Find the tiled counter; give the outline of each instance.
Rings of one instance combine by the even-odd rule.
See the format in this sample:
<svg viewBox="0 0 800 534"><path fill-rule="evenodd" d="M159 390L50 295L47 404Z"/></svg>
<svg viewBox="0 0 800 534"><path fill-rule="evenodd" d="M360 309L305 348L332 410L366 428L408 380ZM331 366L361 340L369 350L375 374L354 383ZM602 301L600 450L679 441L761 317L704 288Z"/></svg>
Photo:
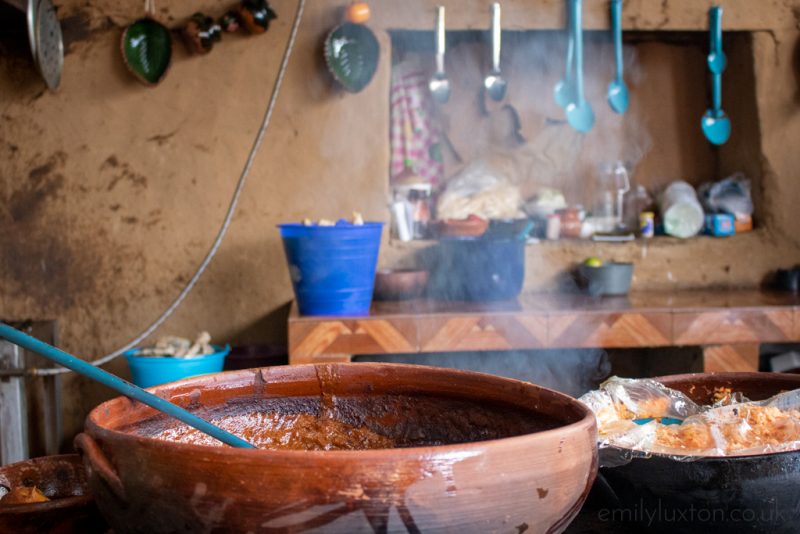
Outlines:
<svg viewBox="0 0 800 534"><path fill-rule="evenodd" d="M759 343L800 342L800 299L793 295L749 290L686 290L679 292L639 292L626 297L596 298L583 295L524 294L514 301L494 303L448 303L425 300L374 303L369 317L300 317L295 305L288 320L290 363L345 361L358 354L374 354L554 348L623 348L681 346L703 346L706 371L741 371L757 369Z"/></svg>

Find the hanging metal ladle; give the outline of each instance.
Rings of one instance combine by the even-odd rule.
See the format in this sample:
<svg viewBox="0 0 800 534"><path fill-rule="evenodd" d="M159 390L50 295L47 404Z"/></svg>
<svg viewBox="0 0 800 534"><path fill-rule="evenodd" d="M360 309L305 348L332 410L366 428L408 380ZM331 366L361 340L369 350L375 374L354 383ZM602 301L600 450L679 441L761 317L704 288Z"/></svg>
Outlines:
<svg viewBox="0 0 800 534"><path fill-rule="evenodd" d="M126 396L149 406L209 435L230 446L242 448L255 448L252 444L161 398L120 378L22 332L0 321L0 337L28 350L32 351L73 371L102 384Z"/></svg>
<svg viewBox="0 0 800 534"><path fill-rule="evenodd" d="M491 11L492 15L491 38L492 68L490 72L484 79L484 85L490 98L495 101L501 101L505 96L507 88L507 83L502 77L500 71L501 41L501 8L499 3L496 2L492 4Z"/></svg>
<svg viewBox="0 0 800 534"><path fill-rule="evenodd" d="M50 90L55 90L60 84L64 58L64 51L62 33L56 10L51 0L1 0L25 13L30 47L36 67Z"/></svg>
<svg viewBox="0 0 800 534"><path fill-rule="evenodd" d="M445 21L445 6L439 6L437 10L436 25L436 71L429 83L429 89L434 100L443 104L449 100L450 92L450 84L445 72L445 48L446 44Z"/></svg>

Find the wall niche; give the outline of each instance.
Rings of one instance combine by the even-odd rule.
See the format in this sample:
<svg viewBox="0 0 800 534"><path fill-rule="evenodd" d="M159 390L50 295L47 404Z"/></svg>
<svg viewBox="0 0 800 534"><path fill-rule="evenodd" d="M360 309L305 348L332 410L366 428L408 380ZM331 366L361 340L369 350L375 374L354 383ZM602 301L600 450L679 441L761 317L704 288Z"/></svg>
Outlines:
<svg viewBox="0 0 800 534"><path fill-rule="evenodd" d="M630 91L630 107L623 116L612 112L607 101L607 88L614 75L614 54L610 31L587 31L584 35L584 70L586 94L598 120L589 134L577 134L565 121L564 112L554 101L553 88L565 75L566 34L562 30L504 31L501 70L509 85L506 99L498 104L485 97L482 80L490 68L488 31L448 31L446 69L452 87L448 104L433 104L425 87L434 69L434 39L431 31L390 31L392 50L392 93L390 98L392 158L389 181L393 186L414 181L432 181L434 193L460 172L481 160L505 174L527 200L545 187L562 191L569 205L580 205L590 210L597 197L595 189L600 168L607 163L623 160L631 170L632 190L641 185L653 194L674 180L684 180L696 186L742 171L751 180L757 220L761 211L760 136L755 97L752 38L749 32L726 32L723 43L729 60L723 79L723 108L732 120L733 132L728 144L715 148L704 137L699 123L710 102L710 80L706 65L708 38L707 32L631 31L624 32L625 79ZM432 130L409 151L409 127ZM422 110L421 116L408 111L415 106ZM399 101L407 99L406 109Z"/></svg>

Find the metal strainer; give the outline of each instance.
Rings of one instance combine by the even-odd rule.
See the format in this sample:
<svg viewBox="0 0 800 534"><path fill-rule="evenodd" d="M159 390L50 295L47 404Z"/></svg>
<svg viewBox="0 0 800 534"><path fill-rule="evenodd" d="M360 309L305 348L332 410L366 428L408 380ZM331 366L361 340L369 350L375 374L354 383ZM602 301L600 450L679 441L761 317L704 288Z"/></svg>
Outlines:
<svg viewBox="0 0 800 534"><path fill-rule="evenodd" d="M49 89L54 90L59 86L64 57L64 52L61 28L52 0L1 0L26 13L29 40L32 54L37 68Z"/></svg>

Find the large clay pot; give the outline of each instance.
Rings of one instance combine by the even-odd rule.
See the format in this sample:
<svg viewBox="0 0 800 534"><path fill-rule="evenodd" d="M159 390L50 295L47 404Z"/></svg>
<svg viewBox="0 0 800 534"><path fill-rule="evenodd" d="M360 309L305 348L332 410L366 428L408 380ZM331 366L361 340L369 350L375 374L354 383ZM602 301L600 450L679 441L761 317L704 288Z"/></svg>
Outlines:
<svg viewBox="0 0 800 534"><path fill-rule="evenodd" d="M141 435L174 423L157 416L152 409L124 398L113 399L92 410L76 443L82 449L97 503L117 534L128 532L369 532L562 532L578 512L595 477L597 462L595 418L587 408L568 396L527 383L483 374L429 367L364 363L276 367L208 375L150 389L157 394L206 417L251 411L267 406L313 412L326 402L342 415L360 417L365 426L376 425L396 437L458 435L459 439L485 439L468 443L372 450L307 451L289 450L249 450L165 442ZM551 428L531 433L531 428Z"/></svg>
<svg viewBox="0 0 800 534"><path fill-rule="evenodd" d="M703 533L710 532L743 533L747 532L800 533L800 450L778 453L715 458L701 458L690 461L680 461L655 453L649 458L637 458L622 466L602 469L601 474L612 490L612 500L603 512L608 519L638 523L653 532L668 532ZM655 379L672 388L680 390L697 403L710 404L715 387L728 387L752 400L764 400L782 391L800 388L800 375L773 373L717 373L667 376Z"/></svg>
<svg viewBox="0 0 800 534"><path fill-rule="evenodd" d="M74 454L37 458L0 467L0 484L10 489L35 486L51 500L47 502L26 504L4 505L0 502L0 532L5 533L25 534L30 533L69 534L77 532L88 534L107 532L107 527L89 493L85 470L79 456Z"/></svg>

